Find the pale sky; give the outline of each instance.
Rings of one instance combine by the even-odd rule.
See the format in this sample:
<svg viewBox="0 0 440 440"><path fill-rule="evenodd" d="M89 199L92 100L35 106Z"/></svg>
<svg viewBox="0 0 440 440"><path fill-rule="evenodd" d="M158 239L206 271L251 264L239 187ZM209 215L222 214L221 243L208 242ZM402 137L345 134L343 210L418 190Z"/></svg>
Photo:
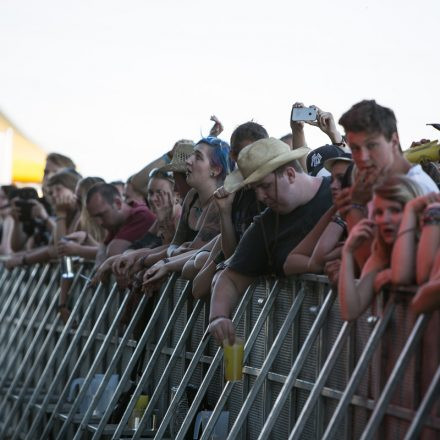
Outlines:
<svg viewBox="0 0 440 440"><path fill-rule="evenodd" d="M440 121L439 77L440 73L440 0L367 0L263 1L157 0L0 0L0 109L32 139L49 152L56 151L72 157L84 175L98 175L108 179L125 179L153 159L165 153L180 138L198 139L209 131L211 114L216 114L226 126L221 137L227 140L236 126L251 119L263 124L272 136L279 137L289 131L290 107L296 101L317 105L333 113L336 119L354 103L365 98L373 98L395 111L404 150L414 139L439 138L438 132L424 124ZM306 135L310 147L315 148L328 142L316 127L307 127Z"/></svg>

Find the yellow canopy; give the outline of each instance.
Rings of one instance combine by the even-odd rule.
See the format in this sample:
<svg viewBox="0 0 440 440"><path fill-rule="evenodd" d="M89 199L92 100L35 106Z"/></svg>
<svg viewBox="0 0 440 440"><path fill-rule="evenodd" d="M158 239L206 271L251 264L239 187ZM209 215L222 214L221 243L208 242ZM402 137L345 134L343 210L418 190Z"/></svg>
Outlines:
<svg viewBox="0 0 440 440"><path fill-rule="evenodd" d="M17 183L39 183L42 181L47 153L40 147L27 138L4 114L0 112L0 132L5 134L12 131L12 161L11 165L12 169L12 182ZM6 148L4 145L2 148Z"/></svg>

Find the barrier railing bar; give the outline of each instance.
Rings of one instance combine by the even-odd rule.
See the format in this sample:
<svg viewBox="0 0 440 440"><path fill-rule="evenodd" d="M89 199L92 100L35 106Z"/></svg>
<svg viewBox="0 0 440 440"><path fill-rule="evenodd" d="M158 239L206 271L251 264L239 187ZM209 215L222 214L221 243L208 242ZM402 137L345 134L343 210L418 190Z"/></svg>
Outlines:
<svg viewBox="0 0 440 440"><path fill-rule="evenodd" d="M39 271L39 264L30 269L30 273L24 286L21 287L21 292L18 298L15 298L15 304L11 307L11 311L9 314L9 318L12 320L16 319L17 315L20 313L20 309L22 308L25 301L28 298L30 286L34 280L36 276ZM2 348L2 350L7 350L10 346L10 342L13 342L10 330L14 327L11 322L11 325L6 327L4 333L0 337L0 347L6 343L6 348ZM18 325L16 325L14 330L19 331Z"/></svg>
<svg viewBox="0 0 440 440"><path fill-rule="evenodd" d="M242 405L242 407L230 431L228 438L233 439L238 437L241 428L244 423L261 387L266 379L269 370L277 356L288 333L292 325L300 310L305 294L305 290L303 287L298 293L290 308L288 313L281 327L272 344L271 348L264 361L259 374L254 382L253 386Z"/></svg>
<svg viewBox="0 0 440 440"><path fill-rule="evenodd" d="M75 350L77 342L83 335L83 329L88 323L92 310L87 309L83 318L67 349L54 377L51 382L45 398L39 409L39 413L40 417L35 418L27 434L26 438L31 440L36 437L35 432L38 427L41 417L45 413L49 403L50 397L61 379L62 374L66 369ZM70 372L67 382L62 391L57 397L57 401L47 424L51 426L54 419L62 406L65 402L65 397L67 396L69 384L74 377L78 368L92 344L96 335L109 307L115 299L117 292L116 285L113 285L98 316L88 337L73 367ZM88 385L84 383L77 397L72 405L72 409L76 410L79 401L84 395Z"/></svg>
<svg viewBox="0 0 440 440"><path fill-rule="evenodd" d="M88 353L92 344L96 339L100 327L117 293L116 286L113 286L107 298L93 327L91 332L87 335L87 339L72 369L62 391L59 396L48 422L46 423L45 428L41 437L44 438L49 437L49 433L53 423L58 416L69 392L70 383L75 377L85 357ZM96 362L102 358L101 351L106 342L106 338L103 343L99 352L95 357L92 365L89 369L87 375L81 388L73 403L70 406L68 414L64 424L65 425L70 422L78 407L79 403L82 399L91 381L90 375L93 375L94 369ZM118 322L117 319L114 320L107 336L113 332ZM29 431L28 437L32 438L33 432ZM127 294L122 303L124 306L127 299ZM64 432L64 425L59 432Z"/></svg>
<svg viewBox="0 0 440 440"><path fill-rule="evenodd" d="M78 394L72 404L63 425L58 433L57 439L63 438L67 428L71 422L75 414L91 383L93 376L107 349L110 344L111 338L116 329L129 297L128 289L125 293L123 300L112 322L110 327L107 331L107 336L100 347L97 354L96 354ZM108 297L90 334L87 339L75 364L71 371L69 378L65 386L63 391L60 395L56 408L47 424L42 436L44 439L46 434L49 434L52 421L57 417L59 409L67 396L71 382L75 377L83 360L88 353L98 333L100 327L106 317L116 295L118 294L118 289L116 284L114 284Z"/></svg>
<svg viewBox="0 0 440 440"><path fill-rule="evenodd" d="M10 412L5 415L5 421L2 427L0 427L0 437L1 439L5 429L8 429L10 421L14 414L22 403L23 400L35 372L39 368L42 356L46 353L46 347L50 344L54 331L54 330L49 331L42 345L40 346L39 336L43 332L44 328L40 327L37 332L30 345L16 375L15 376L4 397L0 406L0 414L4 413L5 407L15 391L15 388L18 384L24 369L27 369L24 382L20 387ZM57 301L58 292L52 299L49 309L46 312L44 319L47 321L53 313ZM28 361L34 350L34 349L40 347L40 348L31 367L29 369Z"/></svg>
<svg viewBox="0 0 440 440"><path fill-rule="evenodd" d="M78 341L82 336L82 332L85 327L101 293L103 287L101 283L95 290L86 310L80 321L68 348L60 364L57 369L57 372L53 380L50 376L50 370L54 365L60 355L59 351L63 348L64 344L77 315L81 304L86 295L86 293L89 289L87 285L84 286L80 295L76 302L72 312L53 350L39 379L32 395L27 404L23 410L18 426L22 426L22 424L35 404L45 384L50 383L49 388L43 400L40 411L38 411L33 421L32 425L37 425L40 421L51 398L53 399L52 392L61 376L65 370L68 360ZM16 429L13 440L16 440L21 433L19 429ZM58 314L56 319L59 320Z"/></svg>
<svg viewBox="0 0 440 440"><path fill-rule="evenodd" d="M7 289L3 290L3 286L6 282L8 278L11 274L3 265L2 267L0 267L1 276L0 277L0 299L3 303L3 299L2 295L7 295Z"/></svg>
<svg viewBox="0 0 440 440"><path fill-rule="evenodd" d="M10 296L10 291L11 287L20 273L23 271L23 268L17 267L10 271L4 269L5 275L5 281L4 279L5 286L2 286L2 288L1 292L2 296L0 298L2 304L4 304L7 297Z"/></svg>
<svg viewBox="0 0 440 440"><path fill-rule="evenodd" d="M26 318L30 311L34 305L35 300L40 292L41 286L45 280L49 269L49 265L45 265L38 281L34 287L29 298L27 299L25 307L23 311L15 324L12 320L11 325L15 327L7 345L2 351L2 356L0 359L0 368L2 368L5 361L9 361L8 362L10 366L11 360L11 354L14 358L20 349L20 342L17 346L17 336L26 324ZM10 352L11 349L16 351L14 353ZM24 338L18 340L21 342ZM6 367L8 369L8 363ZM37 304L38 307L38 301ZM1 384L0 387L1 390Z"/></svg>
<svg viewBox="0 0 440 440"><path fill-rule="evenodd" d="M320 308L316 318L298 354L286 380L263 427L258 438L260 440L268 438L273 427L279 415L282 410L283 406L291 391L295 380L300 372L309 354L314 342L318 335L323 325L329 311L334 301L336 294L332 288L328 293Z"/></svg>
<svg viewBox="0 0 440 440"><path fill-rule="evenodd" d="M172 289L177 278L177 273L173 273L169 279L165 287L159 296L159 299L137 345L123 373L113 396L93 435L93 440L99 439L101 436L112 413L112 409L115 405L121 394L130 380L130 375L132 371L137 363L140 356L152 334L155 328L156 323L158 320L163 307L169 298L170 290ZM87 424L88 428L94 428Z"/></svg>
<svg viewBox="0 0 440 440"><path fill-rule="evenodd" d="M171 420L178 404L180 401L203 353L209 341L210 335L209 330L206 329L201 341L199 343L192 359L188 366L175 394L173 399L170 403L167 411L158 429L156 436L157 439L162 439ZM203 396L207 389L215 372L219 365L223 355L221 348L219 348L216 353L209 368L202 382L191 406L176 437L176 440L181 439L184 434L180 434L187 431L191 422L194 417L201 399L199 396ZM234 325L237 325L243 315L255 289L256 285L252 284L246 291L242 297L232 319Z"/></svg>
<svg viewBox="0 0 440 440"><path fill-rule="evenodd" d="M22 281L26 273L26 269L21 269L17 275L17 279L14 283L12 289L8 292L9 296L5 303L4 303L0 312L0 322L3 322L7 313L9 313L9 308L12 308L14 300L16 300L16 293L19 288ZM8 333L8 328L6 327L3 334L0 333L0 341L4 335Z"/></svg>
<svg viewBox="0 0 440 440"><path fill-rule="evenodd" d="M331 350L315 383L303 408L289 437L289 440L301 439L302 432L307 422L322 391L334 365L342 350L349 334L352 325L349 322L345 321Z"/></svg>
<svg viewBox="0 0 440 440"><path fill-rule="evenodd" d="M395 303L391 298L384 310L384 316L378 320L364 348L340 400L324 433L323 440L327 440L335 438L336 433L339 428L342 418L346 415L347 408L362 379L369 364L369 362L375 351L380 340L384 333L390 319L395 309Z"/></svg>
<svg viewBox="0 0 440 440"><path fill-rule="evenodd" d="M430 316L422 313L418 318L400 354L375 407L372 414L362 435L360 440L365 440L372 439L381 422L386 410L386 407L390 400L393 392L399 381L403 377L404 369L414 352L425 328L429 320Z"/></svg>
<svg viewBox="0 0 440 440"><path fill-rule="evenodd" d="M112 374L116 367L117 362L118 362L127 346L127 343L135 326L139 319L147 301L147 297L143 295L140 300L135 312L133 316L125 330L123 337L120 340L117 348L107 368L102 381L99 386L97 391L91 403L79 425L75 435L74 440L81 440L88 423L93 414L93 411L100 399ZM112 338L109 331L110 342ZM112 410L114 409L109 405Z"/></svg>
<svg viewBox="0 0 440 440"><path fill-rule="evenodd" d="M53 286L57 278L58 270L54 271L50 280L38 303L36 308L28 324L26 331L17 343L16 350L5 370L0 382L0 390L2 390L5 383L8 379L11 370L17 361L19 363L18 370L14 372L14 378L10 386L12 390L15 386L24 368L28 368L28 361L38 341L38 343L45 326L40 325L48 320L50 314L46 312L35 334L27 346L27 351L20 363L18 359L20 352L29 338L33 328L34 321L41 311L46 305L47 298L50 296Z"/></svg>
<svg viewBox="0 0 440 440"><path fill-rule="evenodd" d="M440 393L440 366L439 366L421 403L405 436L405 440L411 440L419 438L420 432L427 417L431 408L438 397Z"/></svg>
<svg viewBox="0 0 440 440"><path fill-rule="evenodd" d="M172 371L175 366L175 362L185 348L185 344L196 321L202 308L203 304L203 300L197 300L187 322L168 362L162 374L158 384L156 385L148 406L143 416L140 421L138 428L132 440L139 439L143 432L148 420L152 417L155 405L167 383L169 377Z"/></svg>
<svg viewBox="0 0 440 440"><path fill-rule="evenodd" d="M244 349L243 364L244 364L249 356L251 349L254 345L259 333L261 330L272 308L280 289L279 280L277 280L271 290L263 306L246 342ZM213 429L234 386L234 382L226 382L226 383L205 428L202 433L201 439L209 437Z"/></svg>
<svg viewBox="0 0 440 440"><path fill-rule="evenodd" d="M162 333L151 355L127 407L113 435L112 439L119 439L125 427L137 401L142 392L144 387L154 370L157 359L160 357L162 349L166 343L173 326L187 299L191 285L188 281L177 301ZM150 414L153 406L151 399L150 400L144 414L144 418L146 413ZM141 432L142 428L137 430Z"/></svg>
<svg viewBox="0 0 440 440"><path fill-rule="evenodd" d="M20 378L23 370L29 366L24 362L22 362L19 372L20 373L15 375L13 382L9 388L7 393L4 397L0 409L1 413L12 397L14 401L11 410L6 414L4 424L0 428L0 438L2 438L5 429L9 429L11 419L18 413L18 409L23 403L23 401L36 372L40 367L42 358L46 353L48 345L52 342L52 338L55 331L55 327L49 331L43 343L38 352L32 365L28 370L24 377L25 377L24 383L19 386L17 395L14 394L15 388L19 383ZM55 305L58 300L57 295L52 298L50 306L45 315L45 318L49 319L53 313ZM34 346L29 348L26 354L25 359L31 356L35 348L38 348L38 340L36 336L32 341L35 342ZM58 321L58 316L55 321Z"/></svg>

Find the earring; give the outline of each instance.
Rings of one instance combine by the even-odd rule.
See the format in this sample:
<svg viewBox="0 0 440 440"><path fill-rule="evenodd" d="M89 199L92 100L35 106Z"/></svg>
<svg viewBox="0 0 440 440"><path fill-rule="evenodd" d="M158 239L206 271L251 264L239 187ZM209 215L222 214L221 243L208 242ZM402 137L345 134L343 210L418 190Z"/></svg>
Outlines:
<svg viewBox="0 0 440 440"><path fill-rule="evenodd" d="M215 175L213 171L210 172L210 177L214 177Z"/></svg>

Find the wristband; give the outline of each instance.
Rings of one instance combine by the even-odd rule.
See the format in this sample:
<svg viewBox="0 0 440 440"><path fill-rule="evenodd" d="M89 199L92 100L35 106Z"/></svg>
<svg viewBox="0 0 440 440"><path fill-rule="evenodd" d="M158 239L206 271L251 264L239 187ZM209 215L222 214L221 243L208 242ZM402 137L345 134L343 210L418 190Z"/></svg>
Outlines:
<svg viewBox="0 0 440 440"><path fill-rule="evenodd" d="M356 203L352 203L351 205L351 209L356 209L360 211L365 215L368 216L368 210L366 206L361 204Z"/></svg>
<svg viewBox="0 0 440 440"><path fill-rule="evenodd" d="M161 260L165 263L163 264L166 264L170 261L168 257L166 257Z"/></svg>
<svg viewBox="0 0 440 440"><path fill-rule="evenodd" d="M219 315L214 317L213 317L209 319L209 324L210 324L217 320L218 319L227 319L229 320L230 318L224 315Z"/></svg>
<svg viewBox="0 0 440 440"><path fill-rule="evenodd" d="M436 225L440 224L440 208L436 207L434 207L426 209L423 215L423 225Z"/></svg>
<svg viewBox="0 0 440 440"><path fill-rule="evenodd" d="M56 219L56 221L63 220L67 219L66 218L66 216L57 216Z"/></svg>
<svg viewBox="0 0 440 440"><path fill-rule="evenodd" d="M332 217L331 221L337 224L345 231L347 230L347 226L343 219L340 216L336 215Z"/></svg>

